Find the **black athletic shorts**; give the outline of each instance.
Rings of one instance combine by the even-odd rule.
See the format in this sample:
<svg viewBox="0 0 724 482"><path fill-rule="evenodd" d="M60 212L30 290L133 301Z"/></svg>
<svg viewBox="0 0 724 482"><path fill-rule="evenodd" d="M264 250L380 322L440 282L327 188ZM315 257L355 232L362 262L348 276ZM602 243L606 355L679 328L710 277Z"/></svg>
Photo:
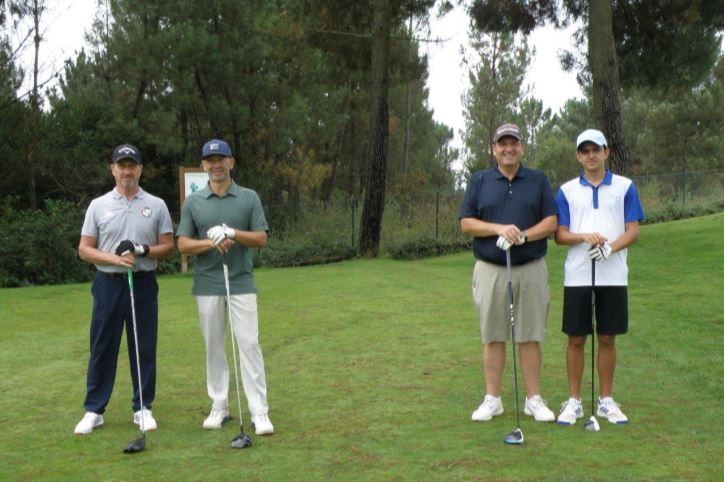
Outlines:
<svg viewBox="0 0 724 482"><path fill-rule="evenodd" d="M626 286L595 286L596 328L597 334L612 335L625 334L628 330L628 299ZM564 287L564 299L562 331L571 336L584 336L592 333L591 304L591 287Z"/></svg>

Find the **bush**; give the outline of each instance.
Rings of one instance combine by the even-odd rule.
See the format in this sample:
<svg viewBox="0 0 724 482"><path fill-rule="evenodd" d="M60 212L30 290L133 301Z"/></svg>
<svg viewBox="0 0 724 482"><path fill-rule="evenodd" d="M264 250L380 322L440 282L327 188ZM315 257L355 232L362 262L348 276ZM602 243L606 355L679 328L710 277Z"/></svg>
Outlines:
<svg viewBox="0 0 724 482"><path fill-rule="evenodd" d="M466 240L450 241L436 241L435 239L427 237L423 237L409 241L388 249L388 254L392 259L405 260L412 260L427 257L435 256L463 251L471 249L472 242L470 239Z"/></svg>
<svg viewBox="0 0 724 482"><path fill-rule="evenodd" d="M680 203L672 204L670 203L657 208L650 211L646 211L646 218L642 224L651 224L688 218L702 216L719 212L724 211L724 199L720 199L684 208Z"/></svg>
<svg viewBox="0 0 724 482"><path fill-rule="evenodd" d="M272 240L267 248L254 251L254 266L278 267L293 266L301 266L334 262L350 259L357 255L356 250L348 242L326 238L321 239L297 240L287 240L277 243Z"/></svg>
<svg viewBox="0 0 724 482"><path fill-rule="evenodd" d="M17 210L18 204L17 198L5 198L0 209L0 222L3 227L3 241L0 245L0 287L12 287L32 285L81 282L90 280L94 271L93 266L80 260L77 254L77 249L84 212L72 203L50 200L46 201L43 211Z"/></svg>

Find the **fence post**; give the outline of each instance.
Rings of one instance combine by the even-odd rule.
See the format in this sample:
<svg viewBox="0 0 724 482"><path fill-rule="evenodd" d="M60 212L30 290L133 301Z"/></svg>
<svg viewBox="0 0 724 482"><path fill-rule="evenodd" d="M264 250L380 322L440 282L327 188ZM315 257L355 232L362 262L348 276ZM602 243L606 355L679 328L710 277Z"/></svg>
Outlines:
<svg viewBox="0 0 724 482"><path fill-rule="evenodd" d="M686 168L684 171L683 185L682 202L682 208L685 212L686 207L687 187L687 183L688 171Z"/></svg>
<svg viewBox="0 0 724 482"><path fill-rule="evenodd" d="M351 202L351 246L353 250L355 247L355 212L356 200L353 199Z"/></svg>
<svg viewBox="0 0 724 482"><path fill-rule="evenodd" d="M436 222L435 233L436 241L439 242L439 204L440 194L439 190L437 191L436 192L436 217L435 215Z"/></svg>

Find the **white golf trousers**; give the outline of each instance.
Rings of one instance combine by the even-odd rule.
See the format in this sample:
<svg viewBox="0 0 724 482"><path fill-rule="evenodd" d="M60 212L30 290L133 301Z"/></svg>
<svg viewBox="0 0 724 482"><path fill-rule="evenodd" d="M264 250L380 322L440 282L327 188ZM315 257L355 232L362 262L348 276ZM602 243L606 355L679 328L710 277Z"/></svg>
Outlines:
<svg viewBox="0 0 724 482"><path fill-rule="evenodd" d="M231 295L231 312L233 319L233 328L239 348L239 361L244 392L246 396L249 410L252 415L266 414L268 410L264 363L261 349L258 340L257 294L242 294L240 295ZM213 403L213 408L222 409L228 408L229 370L226 354L226 315L225 296L196 296L201 330L206 344L207 370L207 392Z"/></svg>

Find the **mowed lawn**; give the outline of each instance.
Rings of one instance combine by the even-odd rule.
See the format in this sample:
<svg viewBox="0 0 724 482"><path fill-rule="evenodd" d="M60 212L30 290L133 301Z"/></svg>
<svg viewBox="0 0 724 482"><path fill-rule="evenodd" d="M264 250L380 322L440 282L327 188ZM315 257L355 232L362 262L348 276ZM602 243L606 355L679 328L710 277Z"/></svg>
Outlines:
<svg viewBox="0 0 724 482"><path fill-rule="evenodd" d="M105 426L82 438L72 432L83 411L91 297L89 284L0 290L0 479L5 480L603 480L721 480L724 464L723 402L724 296L724 212L710 216L643 227L639 243L629 250L630 282L630 334L619 339L619 361L614 395L632 421L628 426L614 426L603 420L600 433L586 432L580 423L573 427L536 423L521 414L525 446L505 446L503 436L515 428L510 351L503 389L504 415L484 424L469 420L483 393L480 334L471 299L472 255L468 253L418 261L359 260L323 266L258 270L261 343L266 361L271 415L277 434L267 437L252 436L254 444L249 450L231 450L229 443L239 430L237 417L218 431L204 431L200 426L210 406L206 393L204 352L189 275L161 278L157 394L153 409L160 429L148 434L146 451L132 456L121 453L124 446L140 434L131 421L129 370L124 340L114 394L105 414ZM565 339L560 330L564 249L548 244L552 299L548 337L544 344L543 396L555 412L567 395L564 357ZM590 366L584 374L584 410L590 413ZM232 381L231 412L237 411Z"/></svg>

